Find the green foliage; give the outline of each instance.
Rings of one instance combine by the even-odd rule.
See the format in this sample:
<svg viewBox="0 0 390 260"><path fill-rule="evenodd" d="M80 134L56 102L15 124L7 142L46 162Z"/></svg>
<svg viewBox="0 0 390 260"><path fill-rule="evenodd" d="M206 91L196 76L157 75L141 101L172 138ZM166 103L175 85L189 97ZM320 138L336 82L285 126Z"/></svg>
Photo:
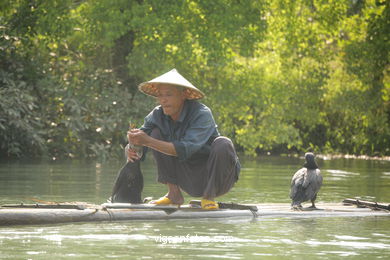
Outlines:
<svg viewBox="0 0 390 260"><path fill-rule="evenodd" d="M37 118L35 99L26 90L28 87L25 82L14 78L14 75L8 73L0 70L1 83L0 94L0 111L1 115L0 122L0 129L1 143L0 148L1 154L10 155L15 155L20 156L24 154L35 156L33 151L38 148L41 149L43 145L43 141L41 135L41 131L35 131L42 126L39 118Z"/></svg>
<svg viewBox="0 0 390 260"><path fill-rule="evenodd" d="M6 27L1 27L0 44L0 137L0 153L6 156L10 156L14 155L19 156L25 155L34 156L44 148L44 142L41 129L42 124L36 101L38 100L34 95L34 88L33 79L36 75L33 71L33 64L24 58L25 52L20 46L22 41L20 37L10 34Z"/></svg>
<svg viewBox="0 0 390 260"><path fill-rule="evenodd" d="M123 157L121 147L126 141L125 135L130 120L140 125L144 116L154 105L153 100L137 91L137 85L175 67L187 78L208 95L204 102L212 108L222 133L232 138L238 148L249 154L261 152L298 152L310 149L320 152L333 152L388 155L390 151L390 98L389 65L390 6L389 1L372 0L362 1L345 0L341 1L306 0L290 1L275 0L249 1L217 0L213 1L193 0L174 1L166 0L62 0L20 0L1 2L0 10L0 155L8 156L97 157L103 160L113 156Z"/></svg>

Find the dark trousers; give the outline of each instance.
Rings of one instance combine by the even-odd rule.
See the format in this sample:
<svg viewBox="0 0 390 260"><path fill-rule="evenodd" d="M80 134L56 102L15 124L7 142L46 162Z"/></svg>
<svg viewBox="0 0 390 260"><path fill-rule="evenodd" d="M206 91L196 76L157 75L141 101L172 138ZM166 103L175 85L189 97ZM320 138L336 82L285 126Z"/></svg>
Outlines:
<svg viewBox="0 0 390 260"><path fill-rule="evenodd" d="M201 158L195 160L181 161L175 156L170 156L153 150L153 154L157 164L158 174L158 181L165 184L169 183L178 185L180 188L191 196L195 197L214 198L222 195L228 192L233 186L238 179L240 171L240 164L233 145L230 139L226 137L220 136L215 139L212 144L210 154ZM153 130L152 137L162 140L159 130Z"/></svg>

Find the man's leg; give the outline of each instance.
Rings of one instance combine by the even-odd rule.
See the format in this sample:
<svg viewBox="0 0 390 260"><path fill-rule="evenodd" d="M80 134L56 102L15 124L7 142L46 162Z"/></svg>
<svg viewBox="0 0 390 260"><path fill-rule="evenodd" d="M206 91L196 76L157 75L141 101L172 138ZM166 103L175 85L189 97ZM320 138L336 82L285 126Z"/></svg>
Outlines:
<svg viewBox="0 0 390 260"><path fill-rule="evenodd" d="M240 170L240 164L233 145L230 139L222 136L215 139L212 146L209 158L207 163L208 181L205 189L203 194L203 198L207 200L213 201L215 197L220 196L228 192L234 185L238 178Z"/></svg>
<svg viewBox="0 0 390 260"><path fill-rule="evenodd" d="M158 173L158 181L168 185L168 192L166 196L170 199L160 200L161 204L168 204L169 201L179 204L183 203L183 197L180 190L182 190L194 197L203 197L205 199L212 200L216 197L224 194L229 191L237 180L240 169L240 165L233 145L230 139L223 137L217 137L212 144L210 155L195 162L180 162L176 157L167 155L154 151L153 153L157 163ZM153 138L161 139L160 132L157 130L152 132Z"/></svg>
<svg viewBox="0 0 390 260"><path fill-rule="evenodd" d="M177 180L175 162L177 160L175 157L163 154L157 151L152 151L157 164L158 178L158 182L162 183L167 185L168 190L167 194L163 197L155 201L150 202L156 204L176 204L180 205L184 203L184 199L179 186L178 187ZM158 129L153 129L151 136L157 139L162 140L160 132Z"/></svg>

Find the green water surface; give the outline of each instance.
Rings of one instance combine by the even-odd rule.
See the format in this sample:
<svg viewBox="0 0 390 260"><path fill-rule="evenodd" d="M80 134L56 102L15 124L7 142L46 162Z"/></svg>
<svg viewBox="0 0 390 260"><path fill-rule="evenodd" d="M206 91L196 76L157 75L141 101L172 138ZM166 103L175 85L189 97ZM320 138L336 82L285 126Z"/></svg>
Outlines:
<svg viewBox="0 0 390 260"><path fill-rule="evenodd" d="M0 227L0 259L254 259L341 259L390 259L390 217L325 217L303 218L260 218L255 219L251 218L231 218L221 219L142 221L86 223L26 226L12 226ZM0 204L25 202L31 203L31 198L47 201L63 202L68 201L81 201L100 204L108 199L117 171L121 166L121 162L109 162L105 163L73 161L59 162L4 162L0 162ZM345 198L359 198L390 203L390 162L346 159L334 160L318 160L324 179L324 183L317 200L319 202L340 202ZM301 158L277 157L263 157L255 159L241 157L243 169L239 181L232 191L217 200L228 202L253 203L290 203L288 196L291 177L304 162ZM151 196L157 198L165 194L166 189L163 185L156 183L154 160L148 159L143 164L142 168L145 180L144 197ZM193 198L186 196L187 201Z"/></svg>

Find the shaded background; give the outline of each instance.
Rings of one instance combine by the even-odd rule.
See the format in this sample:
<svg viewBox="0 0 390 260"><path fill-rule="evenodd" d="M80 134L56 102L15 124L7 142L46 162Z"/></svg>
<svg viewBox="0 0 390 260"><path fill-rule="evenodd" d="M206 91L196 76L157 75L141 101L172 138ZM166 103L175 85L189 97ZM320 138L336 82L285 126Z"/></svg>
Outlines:
<svg viewBox="0 0 390 260"><path fill-rule="evenodd" d="M4 0L0 4L0 154L1 158L18 157L76 158L96 157L100 160L122 156L120 146L125 143L125 134L129 122L141 125L145 115L155 104L153 99L138 93L136 85L175 68L191 82L207 94L203 102L212 108L221 133L232 138L238 149L248 154L270 153L274 154L299 153L310 149L318 153L343 153L375 155L390 155L390 97L389 66L390 2L383 0L351 0L333 1L311 0L284 1L280 0L217 0L213 1L191 0L171 1L159 0Z"/></svg>

